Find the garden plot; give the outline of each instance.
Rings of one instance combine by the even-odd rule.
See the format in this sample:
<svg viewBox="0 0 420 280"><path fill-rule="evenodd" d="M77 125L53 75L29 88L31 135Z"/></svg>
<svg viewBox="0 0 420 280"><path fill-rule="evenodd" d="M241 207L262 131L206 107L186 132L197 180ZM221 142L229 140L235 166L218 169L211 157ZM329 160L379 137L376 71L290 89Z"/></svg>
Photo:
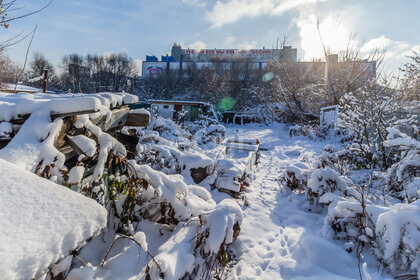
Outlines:
<svg viewBox="0 0 420 280"><path fill-rule="evenodd" d="M225 157L216 161L215 168L218 175L216 182L216 187L220 190L236 193L245 191L245 185L248 185L249 181L246 176L251 172L252 168L256 165L259 152L259 144L251 141L236 139L227 139L224 144L225 148Z"/></svg>

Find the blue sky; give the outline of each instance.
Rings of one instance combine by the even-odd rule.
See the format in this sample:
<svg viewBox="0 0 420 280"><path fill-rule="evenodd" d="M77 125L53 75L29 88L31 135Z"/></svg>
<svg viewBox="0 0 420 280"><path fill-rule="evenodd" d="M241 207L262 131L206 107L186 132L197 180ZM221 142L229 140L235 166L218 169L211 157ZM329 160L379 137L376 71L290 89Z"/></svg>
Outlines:
<svg viewBox="0 0 420 280"><path fill-rule="evenodd" d="M55 0L50 7L40 13L12 23L9 29L0 31L0 43L22 31L28 32L38 23L38 28L31 49L40 51L56 65L60 63L62 56L71 53L89 54L96 53L126 52L135 60L143 60L146 54L163 55L169 52L174 42L194 48L258 48L274 46L278 38L288 37L289 44L298 48L298 57L304 61L323 56L321 46L315 23L319 17L322 37L326 45L334 52L345 49L350 33L358 33L352 42L357 45L365 43L362 49L362 57L375 47L385 47L387 51L385 65L389 71L394 70L404 61L404 57L411 49L420 50L420 0L414 0L281 0L151 0L95 0L76 1L64 0ZM28 41L9 48L7 52L14 61L23 62ZM18 0L19 6L23 8L15 13L33 10L49 2L45 0Z"/></svg>

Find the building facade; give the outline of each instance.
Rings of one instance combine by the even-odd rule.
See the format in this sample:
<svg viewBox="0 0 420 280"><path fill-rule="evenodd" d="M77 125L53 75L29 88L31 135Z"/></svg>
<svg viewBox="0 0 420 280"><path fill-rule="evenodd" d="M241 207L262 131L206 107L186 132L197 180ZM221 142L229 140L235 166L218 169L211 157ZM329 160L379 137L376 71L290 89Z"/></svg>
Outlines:
<svg viewBox="0 0 420 280"><path fill-rule="evenodd" d="M162 56L160 62L156 56L146 56L146 61L142 61L142 75L144 78L151 77L158 77L163 74L172 74L187 78L193 73L204 68L215 69L222 77L228 73L232 76L237 76L236 79L244 79L246 72L253 73L260 71L263 72L271 62L280 61L297 61L297 49L290 46L286 46L281 49L253 49L249 50L229 49L205 49L201 50L187 49L183 49L180 45L174 44L171 50L171 55Z"/></svg>
<svg viewBox="0 0 420 280"><path fill-rule="evenodd" d="M278 49L253 49L249 50L229 49L204 49L200 50L188 49L183 49L179 44L173 44L171 51L171 55L162 56L160 62L156 56L146 56L146 60L142 62L142 78L159 77L163 75L172 75L177 77L190 78L201 70L206 69L215 70L222 77L227 77L238 80L261 78L264 73L271 71L273 64L280 62L291 63L304 71L302 72L314 71L317 76L324 77L327 81L331 75L331 73L352 68L356 69L360 66L365 73L366 78L376 78L376 61L353 61L339 62L337 54L332 54L327 57L326 61L298 61L297 56L297 49L290 46L286 46Z"/></svg>

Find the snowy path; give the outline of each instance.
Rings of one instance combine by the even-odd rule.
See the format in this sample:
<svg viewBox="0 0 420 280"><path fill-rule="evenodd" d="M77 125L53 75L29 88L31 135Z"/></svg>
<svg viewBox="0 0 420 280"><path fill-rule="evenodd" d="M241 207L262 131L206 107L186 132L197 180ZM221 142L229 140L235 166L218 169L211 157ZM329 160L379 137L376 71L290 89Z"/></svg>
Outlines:
<svg viewBox="0 0 420 280"><path fill-rule="evenodd" d="M267 129L255 126L231 129L227 132L232 135L236 133L245 138L253 137L259 139L261 143L274 146L268 151L263 151L257 167L254 172L255 176L247 192L247 199L250 205L244 208L245 217L241 229L241 233L234 247L235 253L239 258L238 262L233 268L229 275L228 279L359 279L356 258L346 252L341 244L321 237L321 231L324 215L308 212L308 204L304 195L295 195L286 189L282 190L277 180L282 170L290 163L299 161L299 155L306 153L312 154L320 151L324 143L314 142L304 138L290 138L282 125L278 125Z"/></svg>

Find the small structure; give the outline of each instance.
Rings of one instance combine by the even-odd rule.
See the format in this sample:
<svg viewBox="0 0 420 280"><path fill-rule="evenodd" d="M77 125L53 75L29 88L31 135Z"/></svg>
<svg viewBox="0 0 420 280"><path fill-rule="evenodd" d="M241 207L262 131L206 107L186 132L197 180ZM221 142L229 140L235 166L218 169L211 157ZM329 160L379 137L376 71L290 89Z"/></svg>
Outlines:
<svg viewBox="0 0 420 280"><path fill-rule="evenodd" d="M212 118L216 118L212 106L208 103L196 101L186 101L164 100L148 100L151 105L151 109L152 115L156 115L176 121L195 121L199 119L200 115L210 116Z"/></svg>
<svg viewBox="0 0 420 280"><path fill-rule="evenodd" d="M321 108L320 117L320 125L326 127L335 127L338 121L338 114L339 106L337 105L332 105L334 106L323 107Z"/></svg>
<svg viewBox="0 0 420 280"><path fill-rule="evenodd" d="M215 169L218 173L218 177L215 183L216 187L221 191L228 193L235 197L239 193L244 191L249 182L247 178L253 168L257 164L260 148L260 144L258 140L250 139L240 139L235 137L226 139L225 150L226 158L217 161Z"/></svg>

